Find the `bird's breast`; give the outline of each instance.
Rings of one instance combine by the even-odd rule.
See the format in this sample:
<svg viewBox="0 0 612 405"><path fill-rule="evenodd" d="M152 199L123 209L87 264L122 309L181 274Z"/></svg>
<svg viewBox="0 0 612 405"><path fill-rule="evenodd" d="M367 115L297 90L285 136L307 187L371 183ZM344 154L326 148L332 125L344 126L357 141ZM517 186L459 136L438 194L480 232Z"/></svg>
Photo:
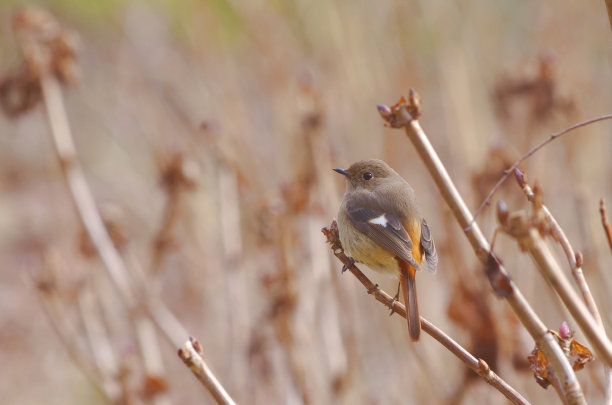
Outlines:
<svg viewBox="0 0 612 405"><path fill-rule="evenodd" d="M338 222L340 238L343 247L347 254L354 258L358 262L364 264L373 270L380 272L400 275L400 269L394 255L387 250L381 247L371 239L356 229L343 214L339 214Z"/></svg>

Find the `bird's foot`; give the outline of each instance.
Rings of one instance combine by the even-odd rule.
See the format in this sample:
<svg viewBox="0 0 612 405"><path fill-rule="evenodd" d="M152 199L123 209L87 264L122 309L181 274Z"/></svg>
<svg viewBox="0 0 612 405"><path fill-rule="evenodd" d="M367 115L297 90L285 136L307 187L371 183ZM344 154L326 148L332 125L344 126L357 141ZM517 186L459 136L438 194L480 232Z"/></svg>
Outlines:
<svg viewBox="0 0 612 405"><path fill-rule="evenodd" d="M390 311L389 316L392 316L395 312L395 303L400 300L399 299L400 288L400 284L398 282L398 288L396 293L390 305Z"/></svg>
<svg viewBox="0 0 612 405"><path fill-rule="evenodd" d="M348 256L349 262L348 264L344 264L341 271L343 273L347 270L352 266L356 263L354 262L356 262L354 258L350 256Z"/></svg>

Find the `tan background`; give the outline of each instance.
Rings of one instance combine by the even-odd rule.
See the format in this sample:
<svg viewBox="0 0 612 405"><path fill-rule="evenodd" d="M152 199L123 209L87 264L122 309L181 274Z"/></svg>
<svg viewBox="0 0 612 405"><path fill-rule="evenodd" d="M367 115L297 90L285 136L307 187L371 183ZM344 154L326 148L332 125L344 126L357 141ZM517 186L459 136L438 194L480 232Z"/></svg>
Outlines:
<svg viewBox="0 0 612 405"><path fill-rule="evenodd" d="M579 121L612 112L612 35L603 2L377 1L95 1L59 0L40 3L81 36L81 80L64 94L81 162L99 205L123 228L128 241L123 253L130 268L150 266L153 237L159 228L166 197L159 185L159 162L177 150L199 169L196 189L186 193L174 230L173 249L165 254L159 272L149 275L153 288L203 345L208 363L238 403L442 404L458 398L465 372L462 364L426 335L416 346L409 343L405 323L371 298L350 274L340 275L340 264L331 254L319 230L332 221L345 186L332 169L369 157L384 158L414 186L440 252L439 273L418 275L421 314L471 349L471 338L491 338L484 357L497 353L496 371L535 404L557 401L554 390L538 387L524 361L534 344L503 302L493 297L472 252L402 131L385 128L375 108L379 103L392 104L412 86L421 94L424 112L421 122L472 211L503 170L500 156L510 162L551 133ZM61 404L104 403L100 395L70 359L44 313L33 280L53 267L59 274L58 295L66 307L66 316L79 327L77 301L84 290L113 294L99 261L85 258L79 248L81 228L54 155L42 107L14 120L0 114L0 399L9 404ZM545 200L576 248L585 254L585 272L608 328L611 321L611 257L599 222L598 203L603 196L612 208L612 123L602 122L569 135L532 157L524 167L544 188ZM514 242L501 235L496 247L512 276L549 328L557 329L563 319L575 325ZM137 391L143 376L135 340L119 304L104 309L114 351L129 372L130 390ZM176 358L176 348L160 338L173 403L213 403L211 398ZM0 73L17 68L20 58L10 27L12 11L27 2L8 0L0 4ZM511 98L508 117L496 112L500 86L515 90L539 78L548 80L554 91L528 90ZM593 403L601 402L601 366L598 361L579 373L580 382ZM464 403L507 403L499 393L480 381L466 388ZM490 311L473 317L469 299L453 296L461 282L479 292ZM498 194L513 210L529 207L511 178ZM478 219L489 238L495 226L492 208ZM393 294L395 282L367 271L374 281ZM546 76L539 74L539 60L545 60Z"/></svg>

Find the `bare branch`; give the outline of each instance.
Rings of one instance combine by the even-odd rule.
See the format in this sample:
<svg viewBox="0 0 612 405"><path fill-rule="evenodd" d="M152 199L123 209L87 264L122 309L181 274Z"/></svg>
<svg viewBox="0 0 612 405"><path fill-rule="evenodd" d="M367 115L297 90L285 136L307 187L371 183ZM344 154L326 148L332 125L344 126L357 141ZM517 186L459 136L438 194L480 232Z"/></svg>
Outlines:
<svg viewBox="0 0 612 405"><path fill-rule="evenodd" d="M514 404L528 404L529 402L517 391L491 370L485 361L477 358L472 355L464 348L430 322L421 317L421 325L423 330L446 348L463 362L472 370L505 396ZM331 246L333 253L364 286L369 294L373 295L376 300L384 304L400 316L406 318L406 310L404 305L394 299L375 284L371 282L345 254L340 242L338 234L337 224L334 220L329 228L323 228L322 230Z"/></svg>
<svg viewBox="0 0 612 405"><path fill-rule="evenodd" d="M91 286L87 286L78 293L78 302L79 314L83 323L89 345L89 349L99 371L103 375L105 379L115 379L119 374L119 365L116 356L112 349L111 342L104 324L100 316L97 305L95 293L92 291Z"/></svg>
<svg viewBox="0 0 612 405"><path fill-rule="evenodd" d="M540 202L536 208L542 212L550 227L552 237L559 243L563 250L570 266L573 277L581 293L585 303L604 335L606 333L601 316L583 273L582 266L583 260L580 252L575 252L568 239L565 233L549 210L547 206ZM537 199L533 189L529 185L526 178L526 175L517 168L513 171L519 185L530 202L535 203ZM609 365L604 365L605 404L612 405L612 370ZM605 209L602 198L600 205L602 214L602 220L605 220ZM612 239L610 241L612 248Z"/></svg>
<svg viewBox="0 0 612 405"><path fill-rule="evenodd" d="M104 372L103 367L95 363L95 352L93 357L79 344L79 340L84 337L83 334L67 314L66 307L59 296L56 275L57 258L53 250L48 250L43 255L43 274L35 275L29 270L29 275L51 326L62 344L66 349L72 361L99 392L109 401L118 401L121 397L121 389L114 376Z"/></svg>
<svg viewBox="0 0 612 405"><path fill-rule="evenodd" d="M76 209L84 226L110 277L118 291L122 300L128 309L132 310L136 308L136 292L124 262L114 245L104 224L78 159L66 112L64 107L59 80L49 66L38 66L36 70L39 74L36 78L39 83L57 158L63 173ZM45 55L49 58L44 44L37 43L37 37L24 31L19 34L24 54L29 55L37 52ZM165 330L163 324L157 323L161 330L176 344L185 338L176 336L178 331L184 331L184 327L177 330ZM26 25L22 30L35 30L36 26ZM29 21L27 17L20 17L22 20ZM157 308L163 304L155 303ZM27 9L24 13L31 12ZM165 313L169 312L166 308Z"/></svg>
<svg viewBox="0 0 612 405"><path fill-rule="evenodd" d="M89 235L91 240L99 254L122 298L128 307L133 307L135 298L130 286L127 270L109 235L98 211L92 194L76 156L76 152L61 94L60 84L53 76L43 76L40 81L49 124L58 160L62 169L76 208Z"/></svg>
<svg viewBox="0 0 612 405"><path fill-rule="evenodd" d="M66 32L53 16L40 9L32 8L16 13L14 20L14 29L25 60L24 70L31 73L31 79L37 83L41 93L54 146L56 155L76 209L83 224L110 277L130 315L134 315L134 322L144 364L148 374L155 377L163 373L162 359L156 335L150 319L138 310L136 289L128 271L104 224L78 159L62 97L60 82L73 78L76 67L75 57L76 51ZM167 403L165 396L156 396L153 401L158 405ZM173 332L162 330L171 337Z"/></svg>
<svg viewBox="0 0 612 405"><path fill-rule="evenodd" d="M110 277L118 291L122 300L129 312L134 312L137 307L136 297L128 271L104 224L77 158L75 149L61 95L61 91L58 81L53 76L43 75L40 80L44 102L55 146L55 150L77 210L90 238L105 266ZM151 375L157 376L163 373L161 355L154 330L146 325L151 320L140 317L134 321L142 355L147 372ZM158 403L167 403L160 397L154 400Z"/></svg>
<svg viewBox="0 0 612 405"><path fill-rule="evenodd" d="M565 304L601 359L608 365L612 365L612 344L601 330L584 303L580 299L563 273L552 253L535 227L529 225L530 221L525 212L520 212L512 215L508 233L517 239L521 247L527 249L543 275L550 283Z"/></svg>
<svg viewBox="0 0 612 405"><path fill-rule="evenodd" d="M480 214L484 208L486 206L490 205L492 197L499 188L520 164L548 144L561 136L579 128L601 121L612 119L612 114L611 114L601 116L575 124L561 131L551 134L548 138L532 148L518 160L513 163L511 167L505 170L504 174L491 190L485 199L475 212L472 220L470 226Z"/></svg>
<svg viewBox="0 0 612 405"><path fill-rule="evenodd" d="M611 251L612 253L612 227L609 222L608 219L606 212L606 207L603 198L600 201L600 211L602 223L608 242Z"/></svg>
<svg viewBox="0 0 612 405"><path fill-rule="evenodd" d="M185 364L212 395L218 404L227 405L235 405L235 403L220 383L207 365L203 358L203 349L200 343L192 337L190 337L183 347L178 350L178 355Z"/></svg>
<svg viewBox="0 0 612 405"><path fill-rule="evenodd" d="M569 241L565 233L548 209L549 208L541 202L537 208L541 210L546 220L550 227L551 236L559 243L565 254L571 269L574 278L577 284L585 302L590 312L603 330L603 323L597 307L583 273L582 268L583 257L579 252L575 252ZM533 190L529 185L524 174L515 168L514 173L523 191L530 202L535 202L536 196Z"/></svg>
<svg viewBox="0 0 612 405"><path fill-rule="evenodd" d="M446 202L465 233L479 259L485 266L485 271L493 288L497 295L507 300L513 310L532 337L548 358L553 366L555 372L564 382L565 395L568 399L573 392L582 392L573 371L567 359L551 334L509 276L500 261L490 250L489 244L477 225L440 159L411 111L420 113L420 109L415 107L421 103L413 103L409 104L402 98L394 107L379 106L379 112L391 127L405 129L406 133L431 175ZM415 91L411 90L410 98L414 100L418 98Z"/></svg>

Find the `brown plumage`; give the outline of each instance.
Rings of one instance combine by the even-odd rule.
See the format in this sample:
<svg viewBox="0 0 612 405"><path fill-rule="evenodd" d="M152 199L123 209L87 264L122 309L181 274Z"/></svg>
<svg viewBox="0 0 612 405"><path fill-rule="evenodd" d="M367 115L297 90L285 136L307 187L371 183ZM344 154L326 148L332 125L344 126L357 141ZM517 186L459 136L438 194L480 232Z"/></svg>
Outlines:
<svg viewBox="0 0 612 405"><path fill-rule="evenodd" d="M416 272L425 262L429 272L435 272L437 265L437 252L427 224L422 217L412 187L396 172L383 161L374 159L356 162L349 169L333 169L346 177L346 190L338 214L338 221L340 237L344 249L358 262L363 263L375 271L392 273L399 278L408 314L407 319L411 338L415 341L420 338L420 324L415 281Z"/></svg>

